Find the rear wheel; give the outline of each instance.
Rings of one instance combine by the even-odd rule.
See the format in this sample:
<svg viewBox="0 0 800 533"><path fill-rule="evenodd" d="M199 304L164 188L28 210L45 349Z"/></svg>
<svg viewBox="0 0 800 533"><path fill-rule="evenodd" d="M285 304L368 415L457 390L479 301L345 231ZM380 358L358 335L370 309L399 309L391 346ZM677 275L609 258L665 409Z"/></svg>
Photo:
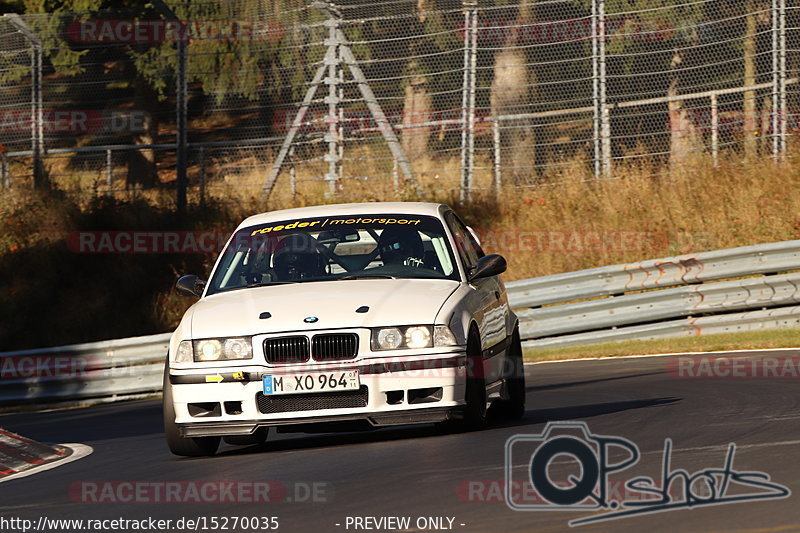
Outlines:
<svg viewBox="0 0 800 533"><path fill-rule="evenodd" d="M172 391L168 376L168 367L166 367L164 377L163 400L164 429L168 446L171 452L177 455L190 457L211 456L215 454L219 446L220 441L220 437L182 437L175 422L175 415L174 406L172 398Z"/></svg>

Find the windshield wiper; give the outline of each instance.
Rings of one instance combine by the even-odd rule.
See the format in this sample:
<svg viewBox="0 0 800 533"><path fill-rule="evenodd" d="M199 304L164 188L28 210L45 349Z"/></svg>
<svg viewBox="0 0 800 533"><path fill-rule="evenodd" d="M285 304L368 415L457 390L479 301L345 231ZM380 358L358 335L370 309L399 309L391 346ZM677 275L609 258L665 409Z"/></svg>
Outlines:
<svg viewBox="0 0 800 533"><path fill-rule="evenodd" d="M351 275L348 275L337 278L339 280L345 280L368 279L398 279L395 277L390 275L382 274L355 274Z"/></svg>

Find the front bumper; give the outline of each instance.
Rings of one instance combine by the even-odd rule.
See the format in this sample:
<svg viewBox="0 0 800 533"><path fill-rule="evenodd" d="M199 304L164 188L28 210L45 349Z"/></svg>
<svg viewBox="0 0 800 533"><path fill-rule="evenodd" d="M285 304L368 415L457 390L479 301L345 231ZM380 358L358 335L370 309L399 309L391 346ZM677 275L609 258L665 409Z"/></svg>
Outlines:
<svg viewBox="0 0 800 533"><path fill-rule="evenodd" d="M465 353L461 351L433 355L368 359L336 364L286 365L279 368L262 366L181 370L171 369L170 377L177 427L183 436L240 435L253 433L260 427L276 426L289 431L307 429L309 425L330 427L360 424L367 428L416 423L429 423L461 418L463 409L467 367ZM274 396L282 407L270 407L271 412L264 412L262 377L267 374L315 372L339 372L358 368L362 390L351 394L361 394L358 406L341 407L335 401L328 402L325 393L304 394L306 404L295 403L293 395Z"/></svg>

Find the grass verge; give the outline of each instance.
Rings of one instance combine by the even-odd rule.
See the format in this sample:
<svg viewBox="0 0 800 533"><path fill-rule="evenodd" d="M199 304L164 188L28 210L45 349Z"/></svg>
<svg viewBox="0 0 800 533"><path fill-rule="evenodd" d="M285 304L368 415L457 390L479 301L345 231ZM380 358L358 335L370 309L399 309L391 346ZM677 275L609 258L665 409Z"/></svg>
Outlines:
<svg viewBox="0 0 800 533"><path fill-rule="evenodd" d="M528 349L524 351L525 362L533 362L583 358L610 357L667 353L678 353L724 351L746 349L793 348L800 347L800 329L779 329L707 335L662 339L618 342L584 346L544 349Z"/></svg>

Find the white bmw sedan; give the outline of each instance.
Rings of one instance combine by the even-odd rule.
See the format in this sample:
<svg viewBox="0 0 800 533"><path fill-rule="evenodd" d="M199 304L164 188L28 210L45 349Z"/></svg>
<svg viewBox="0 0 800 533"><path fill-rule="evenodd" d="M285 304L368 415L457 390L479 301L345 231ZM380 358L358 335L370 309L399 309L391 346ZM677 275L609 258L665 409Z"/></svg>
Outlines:
<svg viewBox="0 0 800 533"><path fill-rule="evenodd" d="M218 258L208 281L189 275L178 280L177 291L200 298L188 310L171 338L164 382L164 422L168 445L173 453L185 456L214 455L222 438L231 445L263 443L271 426L281 431L331 431L364 429L414 423L443 423L464 428L480 428L490 413L512 419L525 414L525 385L517 318L510 308L500 275L507 267L500 255L485 255L472 232L447 205L427 203L370 203L317 206L254 215L241 223Z"/></svg>

